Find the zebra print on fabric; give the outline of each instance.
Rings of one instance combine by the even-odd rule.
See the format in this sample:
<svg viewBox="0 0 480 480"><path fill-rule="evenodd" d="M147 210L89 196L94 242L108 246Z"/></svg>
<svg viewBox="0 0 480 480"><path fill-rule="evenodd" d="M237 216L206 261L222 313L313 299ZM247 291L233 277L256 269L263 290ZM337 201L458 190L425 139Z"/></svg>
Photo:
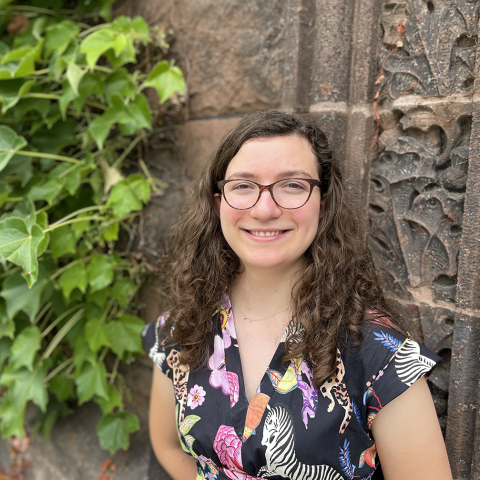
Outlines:
<svg viewBox="0 0 480 480"><path fill-rule="evenodd" d="M402 347L397 352L395 359L395 369L400 380L407 385L410 386L419 378L433 368L436 362L420 354L420 345L416 342L410 339L408 339Z"/></svg>
<svg viewBox="0 0 480 480"><path fill-rule="evenodd" d="M159 337L159 328L161 324L161 316L155 323L155 343L148 353L149 356L161 371L164 362L166 358L166 354L160 350Z"/></svg>
<svg viewBox="0 0 480 480"><path fill-rule="evenodd" d="M263 432L262 445L266 446L265 456L267 464L259 469L257 476L265 478L278 475L291 480L343 480L343 477L331 467L327 465L308 465L301 462L297 459L295 449L295 436L294 425L289 411L283 406L278 405L268 410L270 410L265 420Z"/></svg>

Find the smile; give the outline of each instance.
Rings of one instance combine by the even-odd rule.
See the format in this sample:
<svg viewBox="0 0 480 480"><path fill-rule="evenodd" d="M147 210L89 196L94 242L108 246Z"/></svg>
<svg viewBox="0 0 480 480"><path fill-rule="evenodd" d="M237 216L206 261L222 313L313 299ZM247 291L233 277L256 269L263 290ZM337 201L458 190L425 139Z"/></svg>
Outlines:
<svg viewBox="0 0 480 480"><path fill-rule="evenodd" d="M272 231L254 231L246 230L248 233L254 236L260 236L258 237L269 236L274 236L279 235L286 232L286 230Z"/></svg>

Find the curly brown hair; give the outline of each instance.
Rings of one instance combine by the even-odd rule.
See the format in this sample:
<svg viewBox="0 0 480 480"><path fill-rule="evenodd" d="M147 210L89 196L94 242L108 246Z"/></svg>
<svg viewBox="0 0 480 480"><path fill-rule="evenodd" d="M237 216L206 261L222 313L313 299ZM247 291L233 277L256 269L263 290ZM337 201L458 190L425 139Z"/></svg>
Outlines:
<svg viewBox="0 0 480 480"><path fill-rule="evenodd" d="M311 117L278 111L257 111L245 115L238 125L224 138L193 192L167 243L167 249L162 263L171 307L167 325L168 330L173 326L173 341L181 347L180 361L192 369L206 366L211 352L215 330L211 328L212 314L219 306L223 292L229 290L242 267L241 261L225 240L213 202L217 181L223 179L229 163L244 143L251 139L295 135L305 138L309 143L317 159L322 198L326 197L325 212L319 221L317 234L305 254L304 271L292 289L293 319L288 328L283 362L302 354L312 367L316 387L335 374L336 352L341 340L349 339L358 344L363 340L361 326L372 315L384 322L394 317L392 307L385 299L358 221L348 204L338 163L330 147L326 136Z"/></svg>

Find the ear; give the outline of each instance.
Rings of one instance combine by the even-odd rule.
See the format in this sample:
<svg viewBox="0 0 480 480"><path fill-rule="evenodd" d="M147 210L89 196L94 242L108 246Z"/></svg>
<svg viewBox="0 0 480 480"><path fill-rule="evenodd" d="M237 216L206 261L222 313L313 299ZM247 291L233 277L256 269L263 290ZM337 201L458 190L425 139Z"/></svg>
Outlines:
<svg viewBox="0 0 480 480"><path fill-rule="evenodd" d="M219 193L215 193L214 196L213 201L215 213L216 213L219 218L220 216L220 210L221 198L221 194Z"/></svg>

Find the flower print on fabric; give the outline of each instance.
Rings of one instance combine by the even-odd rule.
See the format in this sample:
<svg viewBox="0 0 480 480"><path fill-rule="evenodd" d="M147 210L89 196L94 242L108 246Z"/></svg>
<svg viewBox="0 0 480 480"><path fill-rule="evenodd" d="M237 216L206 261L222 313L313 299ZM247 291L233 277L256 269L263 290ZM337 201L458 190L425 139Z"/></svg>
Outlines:
<svg viewBox="0 0 480 480"><path fill-rule="evenodd" d="M205 399L206 392L205 391L202 387L195 384L195 386L191 388L187 398L187 406L191 408L192 410L196 408L197 406L202 405Z"/></svg>
<svg viewBox="0 0 480 480"><path fill-rule="evenodd" d="M363 467L366 462L369 467L375 467L375 463L376 449L375 444L371 447L363 452L360 457L359 465L358 467L353 464L350 453L350 442L345 439L343 447L340 447L339 459L343 472L347 479L352 480L356 478L363 480L369 480L375 471L371 471L367 476L362 477L357 470L357 475L355 475L355 470Z"/></svg>
<svg viewBox="0 0 480 480"><path fill-rule="evenodd" d="M205 479L210 480L216 480L219 472L218 468L214 462L210 459L200 454L197 459L197 480L201 480Z"/></svg>
<svg viewBox="0 0 480 480"><path fill-rule="evenodd" d="M226 370L225 359L225 337L227 337L230 345L231 343L230 336L224 332L223 338L218 335L215 336L214 343L214 351L209 360L209 367L212 371L209 380L209 384L216 389L221 388L223 394L230 396L230 406L233 407L238 402L239 396L239 386L238 377L236 373Z"/></svg>
<svg viewBox="0 0 480 480"><path fill-rule="evenodd" d="M341 407L344 408L345 412L344 418L340 427L339 433L343 435L349 423L353 413L353 410L350 398L345 384L343 380L345 373L345 369L340 352L337 348L336 371L336 375L323 383L319 390L321 391L324 397L330 400L330 403L327 409L328 412L332 412L335 406L335 399Z"/></svg>
<svg viewBox="0 0 480 480"><path fill-rule="evenodd" d="M303 422L306 428L308 428L308 416L314 419L318 404L318 389L314 388L313 383L313 375L305 360L302 359L299 368L298 363L292 362L295 371L298 387L302 392L303 402L301 413ZM308 379L308 383L303 380L302 373L304 373Z"/></svg>
<svg viewBox="0 0 480 480"><path fill-rule="evenodd" d="M268 410L270 410L265 420L262 441L262 445L266 446L265 456L266 460L266 465L260 468L257 475L263 478L277 475L292 480L314 479L319 480L343 480L341 475L328 465L309 465L299 461L295 449L295 435L294 424L291 415L287 409L280 404Z"/></svg>

